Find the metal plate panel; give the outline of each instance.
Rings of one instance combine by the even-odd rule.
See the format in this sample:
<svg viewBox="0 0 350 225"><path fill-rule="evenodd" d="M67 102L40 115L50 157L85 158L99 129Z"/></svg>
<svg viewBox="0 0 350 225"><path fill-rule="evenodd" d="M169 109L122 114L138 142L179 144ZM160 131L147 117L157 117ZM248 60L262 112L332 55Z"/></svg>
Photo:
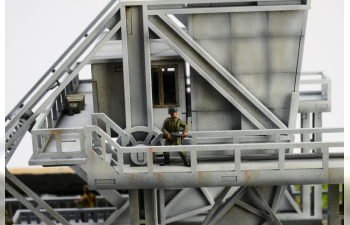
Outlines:
<svg viewBox="0 0 350 225"><path fill-rule="evenodd" d="M228 110L232 110L233 107L231 103L225 98L208 82L202 77L197 75L198 76L194 76L195 84L196 85L195 92L191 94L195 94L195 102L192 106L192 108L196 111L213 111Z"/></svg>
<svg viewBox="0 0 350 225"><path fill-rule="evenodd" d="M285 108L285 109L290 107L290 103L291 95L294 90L295 76L295 74L291 73L280 73L278 74L270 74L269 79L270 82L269 87L269 108Z"/></svg>
<svg viewBox="0 0 350 225"><path fill-rule="evenodd" d="M270 109L272 113L274 113L278 119L279 118L287 127L288 125L289 117L290 109L288 108L286 109Z"/></svg>
<svg viewBox="0 0 350 225"><path fill-rule="evenodd" d="M292 73L296 73L297 69L297 65L299 53L299 49L300 37L272 37L268 39L268 64L269 72L273 73L288 72Z"/></svg>
<svg viewBox="0 0 350 225"><path fill-rule="evenodd" d="M92 73L92 77L93 81L97 83L97 95L98 109L100 113L104 113L122 128L126 128L125 119L125 109L124 90L123 73L122 64L112 63L110 64L93 64L91 67Z"/></svg>
<svg viewBox="0 0 350 225"><path fill-rule="evenodd" d="M237 74L246 74L267 73L268 68L267 65L267 43L266 45L267 39L265 38L241 38L237 39L231 39L232 65L232 74L236 75Z"/></svg>
<svg viewBox="0 0 350 225"><path fill-rule="evenodd" d="M192 25L191 29L193 30L193 38L196 39L229 39L230 37L230 15L227 13L224 13L220 14L196 14L192 16Z"/></svg>
<svg viewBox="0 0 350 225"><path fill-rule="evenodd" d="M229 111L216 111L212 112L197 112L196 117L197 130L204 130L208 131L217 130L229 130L240 129L240 114L239 112Z"/></svg>
<svg viewBox="0 0 350 225"><path fill-rule="evenodd" d="M268 75L266 74L253 74L249 75L239 75L235 76L239 82L240 82L260 101L267 107L268 107L268 78L267 80Z"/></svg>
<svg viewBox="0 0 350 225"><path fill-rule="evenodd" d="M197 43L206 51L222 66L230 73L231 73L231 58L230 45L230 41L227 39L222 39L220 40L216 39L214 40L197 40Z"/></svg>
<svg viewBox="0 0 350 225"><path fill-rule="evenodd" d="M256 37L266 37L267 33L267 13L265 12L245 12L243 13L232 13L230 14L231 18L231 37L235 38Z"/></svg>
<svg viewBox="0 0 350 225"><path fill-rule="evenodd" d="M304 16L303 15L304 11L276 11L274 12L268 12L268 32L269 36L300 36L301 34Z"/></svg>

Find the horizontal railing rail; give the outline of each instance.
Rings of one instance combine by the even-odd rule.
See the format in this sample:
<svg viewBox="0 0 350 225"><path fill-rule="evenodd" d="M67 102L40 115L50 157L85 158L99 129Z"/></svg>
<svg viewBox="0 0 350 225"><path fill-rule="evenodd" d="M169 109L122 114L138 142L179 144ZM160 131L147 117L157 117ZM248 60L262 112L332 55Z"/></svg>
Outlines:
<svg viewBox="0 0 350 225"><path fill-rule="evenodd" d="M121 146L126 146L129 142L129 136L127 132L126 132L120 127L112 120L103 113L93 113L92 116L92 124L98 126L100 126L99 121L103 121L105 127L101 127L99 128L105 129L107 134L111 137L112 130L116 132L119 138L120 136L121 140ZM93 139L96 141L96 138Z"/></svg>
<svg viewBox="0 0 350 225"><path fill-rule="evenodd" d="M317 135L325 133L335 133L344 132L344 128L313 128L309 129L277 129L255 130L242 130L220 131L195 131L187 133L192 136L192 144L194 145L203 142L206 138L210 138L216 140L212 138L217 138L217 140L220 138L230 138L231 143L242 143L251 141L255 141L259 138L264 141L269 142L292 141L290 138L290 134L315 134ZM264 136L267 138L262 138Z"/></svg>
<svg viewBox="0 0 350 225"><path fill-rule="evenodd" d="M77 206L74 202L75 200L79 200L82 196L76 195L78 196L48 197L42 197L43 202L44 201L51 206L57 209L58 208L70 208L76 206ZM6 208L9 214L9 217L12 218L16 211L25 208L25 207L18 199L14 198L5 198ZM96 200L95 207L108 207L109 205L108 201L102 196L98 195L97 197L96 195ZM32 198L28 197L25 199L32 204L35 202ZM128 197L126 194L124 197L126 200Z"/></svg>
<svg viewBox="0 0 350 225"><path fill-rule="evenodd" d="M322 72L303 72L300 77L311 77L320 76L320 79L301 79L299 83L301 89L302 89L302 86L311 85L316 85L320 84L322 88L315 90L311 90L305 91L307 90L300 90L299 109L299 113L304 113L317 111L324 112L329 112L331 109L331 89L332 87L330 78Z"/></svg>
<svg viewBox="0 0 350 225"><path fill-rule="evenodd" d="M103 162L106 163L107 161L107 156L106 158L107 151L106 149L110 150L112 154L113 155L117 158L118 168L118 173L123 173L124 160L123 156L122 147L107 134L99 127L97 126L91 125L85 127L85 135L88 143L93 143L93 137L97 137L100 136L100 140L99 140L101 144L102 158Z"/></svg>
<svg viewBox="0 0 350 225"><path fill-rule="evenodd" d="M48 129L32 130L33 155L33 159L38 158L46 158L50 157L56 159L71 157L86 157L84 130L82 126L81 128L66 128L62 129L56 128ZM55 148L49 149L55 151L45 151L48 143L52 135L54 136L55 140ZM68 144L73 143L79 144L73 150L65 151L68 150L64 148L62 143ZM62 134L75 134L76 137L74 139L70 137L66 140L62 140Z"/></svg>
<svg viewBox="0 0 350 225"><path fill-rule="evenodd" d="M135 147L131 148L127 147L122 147L108 136L101 128L94 126L86 126L86 136L91 139L87 141L93 142L89 133L94 132L101 136L101 143L107 143L113 147L114 151L117 151L118 159L118 175L124 174L123 154L130 153L146 153L147 157L147 170L149 174L153 174L153 153L172 152L176 152L183 151L190 152L191 160L191 172L196 174L198 170L197 165L197 155L199 152L210 151L233 151L234 161L235 172L241 172L242 156L242 152L253 150L261 151L262 154L267 149L275 150L277 157L275 160L278 164L278 170L285 170L285 163L286 159L285 155L286 149L303 148L323 149L322 153L316 153L321 154L322 160L322 165L321 169L328 169L329 165L329 148L338 147L344 147L344 142L311 142L289 143L282 142L270 143L258 143L236 144L195 145L169 146L155 146ZM342 128L311 128L309 129L296 129L252 131L255 134L275 135L275 138L282 134L311 133L339 133L345 130ZM106 162L106 147L102 146L102 154L104 162ZM196 133L198 136L201 135L205 136L205 134ZM229 132L222 132L225 133L236 133L233 131ZM242 132L236 132L242 134L243 134L247 131ZM299 169L308 169L302 167Z"/></svg>
<svg viewBox="0 0 350 225"><path fill-rule="evenodd" d="M83 67L103 45L120 27L120 21L118 24L114 17L121 7L118 4L112 7L117 1L112 1L101 13L83 36L78 38L80 40L73 45L79 45L78 47L69 49L70 54L66 54L68 55L60 61L58 69L52 71L53 73L47 80L33 95L16 113L15 115L11 116L5 128L5 132L11 129L14 125L28 109L33 108L44 93L46 94L47 89L65 74L68 74L67 78L64 80L38 108L28 119L26 123L8 140L5 147L9 148L14 142L34 121L40 114L42 110L46 109L53 99L57 97L62 90L71 82ZM110 29L109 33L98 43L90 53L86 51L97 39L102 31L107 28ZM85 54L86 56L76 68L71 67L77 63L79 58ZM103 15L107 13L108 10L108 14L102 19Z"/></svg>
<svg viewBox="0 0 350 225"><path fill-rule="evenodd" d="M64 217L68 222L73 221L77 223L81 222L81 220L82 214L86 223L91 218L94 222L98 222L98 219L103 219L103 221L106 221L111 214L117 210L115 207L102 207L100 208L68 208L62 209L64 208L55 209L56 212ZM17 210L14 216L13 217L13 222L16 224L21 224L23 220L28 224L32 224L35 220L37 224L38 223L42 222L39 218L34 215L34 213L27 209L20 209L22 210ZM46 215L47 215L50 219L55 220L54 218L50 218L50 214L44 210L40 210L40 212Z"/></svg>

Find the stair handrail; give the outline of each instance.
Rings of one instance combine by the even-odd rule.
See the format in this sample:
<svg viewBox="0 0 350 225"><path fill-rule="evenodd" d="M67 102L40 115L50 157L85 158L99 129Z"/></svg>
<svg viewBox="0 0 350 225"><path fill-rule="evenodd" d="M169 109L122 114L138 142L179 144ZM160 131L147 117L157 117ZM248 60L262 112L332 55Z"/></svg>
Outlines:
<svg viewBox="0 0 350 225"><path fill-rule="evenodd" d="M22 105L19 111L16 110L17 114L13 116L5 127L5 132L11 129L21 116L36 104L41 97L45 94L47 89L58 79L65 73L71 74L72 72L76 75L69 67L74 64L74 63L82 54L86 52L87 48L98 38L100 33L105 29L107 24L113 20L114 22L114 16L121 7L118 0L118 3L104 18L99 24L97 24L98 20L94 21L92 25L89 30L93 27L94 28L89 35L84 34L85 39L81 43L78 48L73 48L73 51L64 62L61 63L60 66L53 74L39 89L28 101L25 105ZM18 130L14 136L6 144L6 148L14 143L14 142L35 119L39 114L38 110L43 107L47 104L46 100L39 109L34 112L20 130ZM60 85L64 87L57 88L61 89L68 85L67 81L68 82L75 77L70 78L71 75ZM112 28L117 30L118 26L117 25ZM113 5L116 1L112 0L111 4ZM99 16L101 17L106 13L104 12ZM106 8L110 8L109 3ZM79 40L80 42L80 35Z"/></svg>
<svg viewBox="0 0 350 225"><path fill-rule="evenodd" d="M111 137L111 133L110 129L113 129L121 138L121 146L126 146L129 142L129 136L127 132L126 132L111 119L106 115L103 113L93 113L92 116L92 124L98 126L98 119L102 120L106 125L106 130L108 135Z"/></svg>
<svg viewBox="0 0 350 225"><path fill-rule="evenodd" d="M118 171L119 174L123 174L123 170L124 160L123 156L124 152L123 148L116 142L106 133L99 127L95 125L86 125L84 128L85 136L86 140L89 145L86 145L86 151L90 151L86 153L89 155L93 151L92 147L93 135L91 135L91 132L94 132L101 137L101 143L105 143L105 141L106 141L108 145L114 148L114 149L110 148L115 154L115 149L116 151L117 155ZM105 144L101 144L102 158L103 162L107 163L106 150L106 146ZM91 143L91 149L87 149L90 145Z"/></svg>

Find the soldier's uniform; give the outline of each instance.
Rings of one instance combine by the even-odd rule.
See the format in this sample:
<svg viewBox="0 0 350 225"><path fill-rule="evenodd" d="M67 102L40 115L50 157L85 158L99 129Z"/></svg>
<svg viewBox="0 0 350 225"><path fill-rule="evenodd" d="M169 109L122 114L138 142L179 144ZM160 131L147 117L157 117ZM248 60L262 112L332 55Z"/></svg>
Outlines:
<svg viewBox="0 0 350 225"><path fill-rule="evenodd" d="M167 136L170 133L177 133L177 135L180 131L180 127L182 127L184 128L184 132L188 132L189 128L187 124L180 119L178 118L174 118L168 117L170 118L165 119L163 124L162 131L166 138L164 146L165 145L181 145L181 138L173 138L173 140L168 139Z"/></svg>
<svg viewBox="0 0 350 225"><path fill-rule="evenodd" d="M162 131L165 137L165 144L163 144L167 146L172 145L181 145L182 140L180 139L182 138L177 138L173 137L172 140L168 139L167 135L170 133L175 133L179 134L181 126L182 128L183 126L185 132L187 133L189 129L188 125L183 121L180 119L176 117L174 118L170 117L166 119L165 119L163 124ZM186 166L190 166L190 164L188 160L187 159L186 153L182 151L178 152L183 160ZM164 162L160 165L162 166L170 163L170 156L169 152L164 152ZM172 110L178 110L175 108L171 107L170 109L169 107L169 112L172 112Z"/></svg>

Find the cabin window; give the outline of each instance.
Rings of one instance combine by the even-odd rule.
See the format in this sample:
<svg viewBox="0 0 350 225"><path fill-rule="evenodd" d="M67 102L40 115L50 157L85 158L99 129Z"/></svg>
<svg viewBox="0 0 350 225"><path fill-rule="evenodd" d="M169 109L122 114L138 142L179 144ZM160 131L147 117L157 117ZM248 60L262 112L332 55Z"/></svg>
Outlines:
<svg viewBox="0 0 350 225"><path fill-rule="evenodd" d="M152 80L152 92L153 108L166 108L172 106L179 107L178 80L178 73L176 65L160 65L158 66L152 66L151 70Z"/></svg>

